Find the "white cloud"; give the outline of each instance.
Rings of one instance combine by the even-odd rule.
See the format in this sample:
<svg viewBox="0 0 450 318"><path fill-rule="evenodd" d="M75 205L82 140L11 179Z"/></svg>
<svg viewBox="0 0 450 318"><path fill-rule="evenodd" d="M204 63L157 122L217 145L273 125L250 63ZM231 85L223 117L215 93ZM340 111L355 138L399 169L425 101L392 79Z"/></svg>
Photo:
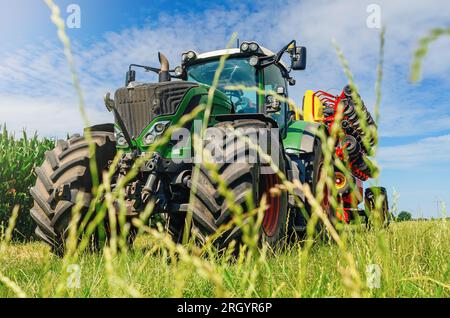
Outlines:
<svg viewBox="0 0 450 318"><path fill-rule="evenodd" d="M147 26L107 33L93 45L72 44L88 110L92 115L91 122L97 122L110 118L103 107L102 98L105 91L112 91L123 83L125 71L128 63L157 64L157 50L166 53L174 64L178 63L181 52L187 49L202 51L223 47L233 31L237 31L240 39L254 39L275 50L294 37L308 48L308 70L294 74L298 84L290 90L292 96L299 102L305 89L340 89L346 81L331 42L334 37L343 49L363 96L370 108L374 100L373 90L378 50L379 30L366 28L367 8L372 1L310 1L266 2L248 11L235 5L232 12L218 7L207 12L182 16L162 16L155 22ZM377 1L381 8L382 22L387 25L385 68L380 136L405 136L445 130L450 124L449 102L444 102L436 97L450 86L448 75L450 68L450 41L446 39L439 41L433 45L425 62L424 78L433 78L439 83L434 86L410 86L407 79L412 53L419 37L432 27L447 25L450 3L439 1L434 6L429 2ZM30 46L18 51L0 53L0 122L5 122L14 129L26 127L30 130L37 130L43 135L65 134L67 130L80 131L83 125L77 113L77 102L70 76L61 48L56 38L37 46ZM38 116L40 110L46 108L51 114ZM68 123L62 124L65 118L69 118Z"/></svg>
<svg viewBox="0 0 450 318"><path fill-rule="evenodd" d="M83 120L78 108L77 100L63 100L57 101L51 98L14 97L0 95L0 125L6 123L8 130L14 130L17 134L23 129L30 133L37 132L40 136L57 137L65 137L67 134L80 133L83 126ZM87 108L90 123L109 122L112 120L112 115L105 110L105 111L90 107L91 108ZM9 120L4 121L5 118Z"/></svg>
<svg viewBox="0 0 450 318"><path fill-rule="evenodd" d="M378 152L377 158L383 168L404 169L410 169L414 167L420 167L426 165L430 167L440 164L444 164L450 162L450 134L440 136L420 139L416 142L397 146L381 147Z"/></svg>

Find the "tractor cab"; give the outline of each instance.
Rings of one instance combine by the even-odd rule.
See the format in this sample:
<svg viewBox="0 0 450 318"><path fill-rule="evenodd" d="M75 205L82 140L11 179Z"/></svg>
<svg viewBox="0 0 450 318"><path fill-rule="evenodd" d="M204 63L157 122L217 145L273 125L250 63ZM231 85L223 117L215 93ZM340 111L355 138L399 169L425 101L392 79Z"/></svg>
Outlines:
<svg viewBox="0 0 450 318"><path fill-rule="evenodd" d="M237 48L214 51L201 54L191 51L186 52L182 54L182 65L174 70L183 80L205 84L209 86L213 85L216 72L221 66L220 57L227 55L222 67L217 83L217 88L228 96L232 103L236 114L248 114L257 113L267 115L274 119L282 130L286 127L289 111L289 104L284 100L280 101L275 98L275 94L287 99L288 93L288 85L294 85L295 81L289 75L290 69L299 70L305 69L306 59L306 48L295 46L295 41L292 41L277 53L260 46L255 42L244 42ZM280 59L285 52L290 53L291 65L290 68Z"/></svg>
<svg viewBox="0 0 450 318"><path fill-rule="evenodd" d="M115 98L119 101L123 101L122 106L126 109L125 113L129 112L129 106L134 100L130 95L130 90L145 91L141 93L135 93L136 102L141 101L141 95L153 95L146 91L151 88L159 87L179 94L178 89L181 84L169 85L158 85L176 79L194 84L213 85L216 72L221 69L216 88L227 96L232 105L232 114L263 114L273 119L285 136L288 121L295 113L295 118L299 119L298 112L287 103L288 91L288 85L294 85L295 81L290 75L290 70L304 70L306 66L306 47L296 46L296 41L292 40L279 51L275 53L261 46L257 43L244 41L236 48L225 49L198 54L194 51L187 51L181 55L181 65L171 70L167 58L159 52L158 56L161 64L161 68L135 64L130 64L129 69L126 74L125 86L117 91ZM159 83L155 85L137 82L135 68L142 68L159 74ZM127 117L126 114L120 114L120 102L117 106L107 93L105 97L105 104L109 111L115 111L115 116ZM281 59L285 53L289 53L290 63L289 67ZM143 129L138 129L135 135L142 134ZM124 145L130 144L131 138L122 138L129 141ZM221 60L222 56L227 56L222 65Z"/></svg>

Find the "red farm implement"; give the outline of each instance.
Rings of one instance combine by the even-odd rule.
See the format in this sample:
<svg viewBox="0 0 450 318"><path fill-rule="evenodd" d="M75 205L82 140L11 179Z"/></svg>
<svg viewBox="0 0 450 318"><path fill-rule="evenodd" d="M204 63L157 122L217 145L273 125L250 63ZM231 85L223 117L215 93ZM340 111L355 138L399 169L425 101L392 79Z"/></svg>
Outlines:
<svg viewBox="0 0 450 318"><path fill-rule="evenodd" d="M368 157L374 154L377 137L376 133L377 125L357 92L352 92L350 86L346 86L337 96L321 90L317 91L306 91L303 108L304 120L312 122L323 123L327 128L330 136L335 125L341 125L337 131L335 147L335 159L341 161L346 168L342 170L335 167L335 184L338 194L339 207L336 212L337 219L348 223L358 215L366 217L375 207L375 198L380 194L384 196L381 206L383 216L382 221L386 223L388 218L387 195L385 188L379 187L368 187L363 196L363 182L377 175L378 169ZM365 210L358 209L358 205L365 199Z"/></svg>

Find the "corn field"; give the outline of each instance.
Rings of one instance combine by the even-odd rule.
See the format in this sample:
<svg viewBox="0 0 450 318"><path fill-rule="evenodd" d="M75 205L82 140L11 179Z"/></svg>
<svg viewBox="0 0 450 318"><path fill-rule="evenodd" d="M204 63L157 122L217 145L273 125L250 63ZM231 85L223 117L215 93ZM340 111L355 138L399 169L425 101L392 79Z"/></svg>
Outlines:
<svg viewBox="0 0 450 318"><path fill-rule="evenodd" d="M36 134L30 138L24 131L19 138L13 134L8 132L6 125L2 125L0 133L0 224L2 228L6 228L11 215L12 207L16 206L20 206L20 215L17 220L14 232L14 239L19 240L29 240L32 236L34 232L34 224L28 212L32 205L33 201L29 194L29 188L35 181L35 177L32 170L43 163L45 152L53 147L54 142L48 139L39 138Z"/></svg>

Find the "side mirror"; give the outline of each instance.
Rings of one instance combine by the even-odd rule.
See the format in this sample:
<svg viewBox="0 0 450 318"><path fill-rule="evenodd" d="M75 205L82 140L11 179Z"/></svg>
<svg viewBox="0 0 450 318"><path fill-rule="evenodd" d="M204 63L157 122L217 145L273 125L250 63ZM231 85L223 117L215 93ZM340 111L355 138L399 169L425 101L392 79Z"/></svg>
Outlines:
<svg viewBox="0 0 450 318"><path fill-rule="evenodd" d="M292 51L291 56L291 68L294 70L305 70L306 66L306 58L307 54L306 47L300 46L296 46L294 50Z"/></svg>
<svg viewBox="0 0 450 318"><path fill-rule="evenodd" d="M130 70L126 72L126 77L125 86L128 86L129 83L135 81L136 77L136 71L134 70Z"/></svg>

